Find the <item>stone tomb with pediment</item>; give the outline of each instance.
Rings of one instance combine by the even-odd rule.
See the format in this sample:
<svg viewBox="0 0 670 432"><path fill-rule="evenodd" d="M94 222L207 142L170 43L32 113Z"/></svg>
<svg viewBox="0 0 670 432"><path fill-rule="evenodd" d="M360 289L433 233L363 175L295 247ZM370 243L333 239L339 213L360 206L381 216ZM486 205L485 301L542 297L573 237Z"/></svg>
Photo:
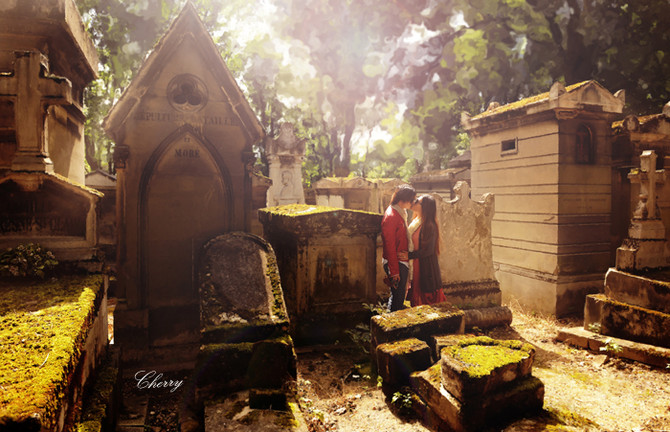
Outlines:
<svg viewBox="0 0 670 432"><path fill-rule="evenodd" d="M252 145L263 139L263 130L225 64L193 6L189 2L155 47L133 81L105 120L104 127L116 143L115 160L117 170L118 292L120 299L116 311L116 339L125 349L126 360L144 358L150 351L155 361L171 361L173 356L162 358L175 345L190 346L194 350L180 349L186 360L194 360L199 333L198 297L195 279L198 256L206 241L226 232L250 230L252 211Z"/></svg>

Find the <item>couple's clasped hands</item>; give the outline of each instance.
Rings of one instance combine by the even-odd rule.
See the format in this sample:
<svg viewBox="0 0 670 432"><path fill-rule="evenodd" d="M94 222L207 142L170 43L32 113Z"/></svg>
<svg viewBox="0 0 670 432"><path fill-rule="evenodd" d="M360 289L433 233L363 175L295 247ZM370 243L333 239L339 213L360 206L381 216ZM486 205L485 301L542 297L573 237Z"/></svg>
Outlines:
<svg viewBox="0 0 670 432"><path fill-rule="evenodd" d="M402 251L398 252L398 260L401 261L408 261L409 259L408 255L408 251Z"/></svg>

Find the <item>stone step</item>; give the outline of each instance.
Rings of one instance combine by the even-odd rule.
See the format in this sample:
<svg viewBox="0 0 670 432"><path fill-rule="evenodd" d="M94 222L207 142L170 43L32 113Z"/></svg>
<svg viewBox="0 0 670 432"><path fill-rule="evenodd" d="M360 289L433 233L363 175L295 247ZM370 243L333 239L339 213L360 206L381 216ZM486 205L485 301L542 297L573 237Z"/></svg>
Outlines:
<svg viewBox="0 0 670 432"><path fill-rule="evenodd" d="M670 313L670 271L666 270L662 271L654 271L648 272L643 275L636 275L619 270L611 267L606 274L605 283L605 295L610 299L629 304L665 313Z"/></svg>
<svg viewBox="0 0 670 432"><path fill-rule="evenodd" d="M371 325L372 344L374 348L379 344L411 338L416 338L428 342L432 336L445 334L464 333L464 312L447 303L432 305L423 305L383 314L372 317Z"/></svg>
<svg viewBox="0 0 670 432"><path fill-rule="evenodd" d="M544 385L539 379L529 376L519 380L494 392L489 393L478 398L474 398L463 403L450 394L441 384L441 369L439 363L425 371L413 373L411 377L412 388L426 403L428 407L432 412L431 418L438 417L446 426L438 430L469 431L475 431L488 430L487 427L502 424L524 416L535 415L542 410L544 398Z"/></svg>
<svg viewBox="0 0 670 432"><path fill-rule="evenodd" d="M595 294L586 297L584 320L584 328L591 330L596 329L601 334L663 347L670 348L670 314L660 312L612 300L603 294Z"/></svg>
<svg viewBox="0 0 670 432"><path fill-rule="evenodd" d="M515 381L523 379L531 374L535 351L532 345L516 340L495 340L485 336L466 338L456 338L455 342L441 350L441 368L442 384L447 391L457 399L462 402L479 399Z"/></svg>
<svg viewBox="0 0 670 432"><path fill-rule="evenodd" d="M425 342L415 338L412 338L399 341L381 344L376 347L376 357L378 374L382 377L382 383L390 388L396 388L409 384L409 378L411 373L427 369L432 364L430 348Z"/></svg>
<svg viewBox="0 0 670 432"><path fill-rule="evenodd" d="M622 358L640 362L665 369L670 362L670 349L655 346L609 336L594 333L581 327L572 327L572 328L560 330L556 338L559 341L600 353L605 351L600 349L606 347L609 340L610 346L617 346L621 348L620 350L608 350L607 354Z"/></svg>

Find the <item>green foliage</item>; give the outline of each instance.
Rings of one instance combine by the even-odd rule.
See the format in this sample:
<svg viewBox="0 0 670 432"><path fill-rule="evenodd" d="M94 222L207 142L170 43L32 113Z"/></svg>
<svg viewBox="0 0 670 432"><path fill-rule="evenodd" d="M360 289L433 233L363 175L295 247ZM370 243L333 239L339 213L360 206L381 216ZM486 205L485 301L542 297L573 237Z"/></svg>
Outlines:
<svg viewBox="0 0 670 432"><path fill-rule="evenodd" d="M328 2L321 0L271 0L264 2L197 0L193 2L270 138L276 135L280 122L292 122L307 145L303 173L306 186L327 175L407 178L420 171L445 168L448 161L470 147L459 122L462 111L477 115L493 101L506 103L547 91L553 82L574 83L593 78L612 91L625 88L628 114L658 113L670 96L670 70L667 1L634 2L614 0L608 2L504 0L454 0L439 2L425 0ZM182 6L185 0L78 0L79 9L98 49L101 63L100 77L86 93L87 116L86 133L87 157L91 169L108 166L112 144L101 131L101 121L139 67L143 58ZM255 146L258 168L267 170L264 143Z"/></svg>
<svg viewBox="0 0 670 432"><path fill-rule="evenodd" d="M0 255L0 276L23 277L35 277L44 278L46 274L53 270L58 263L55 258L52 252L43 248L38 244L30 244L24 245L20 245L14 248L8 248L5 252Z"/></svg>
<svg viewBox="0 0 670 432"><path fill-rule="evenodd" d="M371 337L370 328L368 324L361 324L356 325L353 329L349 329L345 330L345 332L358 349L365 354L369 354L369 351L371 343Z"/></svg>
<svg viewBox="0 0 670 432"><path fill-rule="evenodd" d="M600 334L602 329L602 327L601 323L592 323L588 325L588 330L594 333Z"/></svg>
<svg viewBox="0 0 670 432"><path fill-rule="evenodd" d="M603 352L607 353L609 355L614 355L622 352L623 351L623 347L622 347L618 344L614 342L612 338L608 338L605 342L605 345L599 348L600 351Z"/></svg>
<svg viewBox="0 0 670 432"><path fill-rule="evenodd" d="M413 404L412 397L412 393L407 391L405 392L397 391L392 395L391 403L400 409L411 409Z"/></svg>

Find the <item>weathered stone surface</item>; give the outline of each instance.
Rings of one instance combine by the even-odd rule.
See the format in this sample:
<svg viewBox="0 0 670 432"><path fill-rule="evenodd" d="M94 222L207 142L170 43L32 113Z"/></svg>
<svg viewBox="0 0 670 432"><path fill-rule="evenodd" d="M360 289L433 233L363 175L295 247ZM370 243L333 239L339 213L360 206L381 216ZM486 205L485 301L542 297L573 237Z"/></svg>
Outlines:
<svg viewBox="0 0 670 432"><path fill-rule="evenodd" d="M296 379L297 373L296 368L297 358L294 349L292 339L288 336L277 338L264 340L254 343L252 350L252 354L246 374L248 387L258 389L282 389L287 383Z"/></svg>
<svg viewBox="0 0 670 432"><path fill-rule="evenodd" d="M594 325L598 325L601 334L664 347L670 348L670 314L660 312L619 302L608 298L604 294L587 295L584 316L584 329L590 329Z"/></svg>
<svg viewBox="0 0 670 432"><path fill-rule="evenodd" d="M281 432L287 431L296 432L308 432L308 428L297 403L290 400L286 403L288 410L282 411L250 408L247 402L245 393L240 392L230 395L222 403L206 404L204 411L204 431L211 432Z"/></svg>
<svg viewBox="0 0 670 432"><path fill-rule="evenodd" d="M305 204L305 198L302 183L302 164L305 148L305 142L295 137L292 123L283 123L280 127L280 133L276 139L266 137L266 154L268 162L269 174L272 184L267 191L267 199L266 203L267 207L290 204Z"/></svg>
<svg viewBox="0 0 670 432"><path fill-rule="evenodd" d="M249 342L230 344L212 344L202 346L198 355L196 370L198 371L194 378L197 389L197 397L200 401L217 395L221 395L247 388L247 370L252 357L254 344Z"/></svg>
<svg viewBox="0 0 670 432"><path fill-rule="evenodd" d="M473 201L470 197L470 186L465 182L458 182L454 188L456 198L450 201L445 201L437 197L437 210L440 235L440 250L439 261L444 285L459 284L466 282L476 282L488 280L495 280L492 255L491 230L491 224L495 211L495 203L493 194L485 194L482 201Z"/></svg>
<svg viewBox="0 0 670 432"><path fill-rule="evenodd" d="M264 138L264 131L226 65L194 6L188 2L167 32L157 43L104 121L103 126L115 143L115 160L120 220L117 227L119 236L118 285L120 296L126 300L128 310L149 310L148 341L144 353L150 358L155 347L169 346L176 350L181 346L199 341L199 298L196 278L198 262L202 248L207 241L223 233L248 230L254 210L252 206L253 146ZM152 321L151 316L166 317L171 315L180 319ZM132 344L132 340L120 337L115 341L121 345ZM187 329L178 327L181 320L190 323ZM123 327L125 323L121 321L114 324ZM233 267L231 273L241 270Z"/></svg>
<svg viewBox="0 0 670 432"><path fill-rule="evenodd" d="M371 329L372 343L374 347L380 344L410 338L416 338L428 342L432 336L454 333L464 333L464 312L446 303L431 305L423 305L394 312L375 316L371 320Z"/></svg>
<svg viewBox="0 0 670 432"><path fill-rule="evenodd" d="M376 275L376 240L381 227L382 215L352 210L296 204L269 208L259 210L259 217L264 227L265 236L276 252L287 307L291 320L291 333L298 342L315 343L331 342L341 337L343 328L352 327L369 318L369 314L360 306L364 303L373 303L377 302L375 285Z"/></svg>
<svg viewBox="0 0 670 432"><path fill-rule="evenodd" d="M666 313L670 313L670 271L662 270L645 272L644 275L637 275L625 272L611 267L606 274L605 285L605 295L609 298L616 301L627 303L644 308L655 310Z"/></svg>
<svg viewBox="0 0 670 432"><path fill-rule="evenodd" d="M500 341L485 337L475 337L467 339L460 339L454 344L440 350L441 358L442 384L449 393L462 402L478 398L496 391L511 382L518 380L531 374L535 351L531 345L515 340Z"/></svg>
<svg viewBox="0 0 670 432"><path fill-rule="evenodd" d="M474 334L447 334L445 335L440 335L434 336L428 341L433 357L439 361L441 358L441 350L446 347L452 346L458 344L459 341L467 339L474 337Z"/></svg>
<svg viewBox="0 0 670 432"><path fill-rule="evenodd" d="M670 361L670 349L631 341L614 337L597 334L582 327L573 327L565 330L560 330L556 338L561 341L577 347L585 348L598 353L602 353L601 348L606 346L607 340L621 347L621 351L611 351L607 354L623 358L641 362L661 368L666 368Z"/></svg>
<svg viewBox="0 0 670 432"><path fill-rule="evenodd" d="M445 284L443 290L448 301L454 305L464 309L485 308L500 305L502 296L499 282L493 278L486 280L475 280L464 282L457 282Z"/></svg>
<svg viewBox="0 0 670 432"><path fill-rule="evenodd" d="M458 432L486 430L486 426L498 425L526 415L535 415L541 411L544 399L544 386L540 380L531 376L524 378L497 391L463 403L454 397L440 384L440 367L439 363L425 371L413 373L411 377L412 387L427 404L435 414L441 418L449 427L449 429Z"/></svg>
<svg viewBox="0 0 670 432"><path fill-rule="evenodd" d="M565 315L582 309L585 295L602 287L602 276L610 264L612 207L615 200L628 201L628 197L612 195L611 140L602 137L611 137L611 122L621 114L625 102L594 81L587 81L565 87L558 83L553 86L554 90L494 108L475 116L463 115L461 124L471 134L472 170L472 198L479 199L486 193L495 193L495 215L492 221L493 260L498 270L496 276L501 284L504 303L515 297L524 307L557 315ZM564 291L575 295L562 296ZM599 138L580 139L590 136Z"/></svg>
<svg viewBox="0 0 670 432"><path fill-rule="evenodd" d="M316 182L313 187L316 194L316 205L345 208L355 210L367 211L377 213L383 213L391 200L395 188L406 183L399 179L372 179L360 177L327 177Z"/></svg>
<svg viewBox="0 0 670 432"><path fill-rule="evenodd" d="M199 278L201 325L204 331L227 324L247 324L254 325L286 323L287 315L274 252L268 243L260 237L247 233L235 232L216 237L205 245L199 268Z"/></svg>
<svg viewBox="0 0 670 432"><path fill-rule="evenodd" d="M504 325L510 325L513 318L511 310L506 306L496 306L494 307L488 307L464 310L465 328L467 329L471 329L475 327L482 329Z"/></svg>
<svg viewBox="0 0 670 432"><path fill-rule="evenodd" d="M398 387L409 384L409 377L411 373L427 369L432 364L430 348L427 343L415 338L411 338L393 342L381 344L377 346L376 351L377 371L383 380L383 384L392 387Z"/></svg>

